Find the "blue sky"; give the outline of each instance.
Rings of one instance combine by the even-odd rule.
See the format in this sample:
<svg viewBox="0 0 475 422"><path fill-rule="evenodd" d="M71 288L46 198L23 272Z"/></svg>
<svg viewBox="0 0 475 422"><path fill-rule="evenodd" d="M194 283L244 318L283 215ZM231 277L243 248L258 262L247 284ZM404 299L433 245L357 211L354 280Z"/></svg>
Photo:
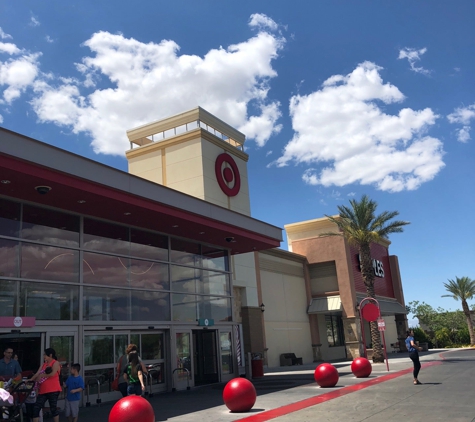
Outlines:
<svg viewBox="0 0 475 422"><path fill-rule="evenodd" d="M448 309L461 307L454 299L440 297L444 294L443 281L464 276L475 278L474 180L475 110L475 2L467 0L446 1L280 1L142 1L133 7L127 1L30 1L0 2L0 124L4 127L126 171L124 152L128 147L126 130L200 105L247 134L252 216L278 226L337 213L337 206L366 194L379 203L379 210L399 210L401 219L412 222L402 234L392 235L390 253L399 256L406 301L417 300Z"/></svg>

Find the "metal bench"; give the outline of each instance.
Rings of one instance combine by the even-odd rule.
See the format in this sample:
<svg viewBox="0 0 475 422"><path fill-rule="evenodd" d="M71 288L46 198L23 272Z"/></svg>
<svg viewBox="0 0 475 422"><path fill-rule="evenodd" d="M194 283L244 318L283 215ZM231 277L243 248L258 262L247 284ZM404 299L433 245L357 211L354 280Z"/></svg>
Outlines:
<svg viewBox="0 0 475 422"><path fill-rule="evenodd" d="M301 357L295 357L297 356L293 353L285 353L280 355L280 366L286 366L301 365L303 364L302 359Z"/></svg>

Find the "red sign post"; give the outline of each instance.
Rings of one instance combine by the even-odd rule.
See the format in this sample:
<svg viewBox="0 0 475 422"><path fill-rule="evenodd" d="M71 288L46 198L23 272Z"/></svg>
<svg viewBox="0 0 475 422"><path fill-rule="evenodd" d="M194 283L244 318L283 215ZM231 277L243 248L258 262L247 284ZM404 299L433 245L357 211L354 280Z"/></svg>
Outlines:
<svg viewBox="0 0 475 422"><path fill-rule="evenodd" d="M363 323L363 319L370 322L377 321L378 326L378 330L381 332L383 341L384 354L385 362L386 360L387 371L389 371L389 366L387 356L387 352L385 338L385 321L381 316L379 304L377 300L371 297L367 297L361 301L359 307L361 328L364 351L364 354L367 359L366 343L365 336L365 332Z"/></svg>

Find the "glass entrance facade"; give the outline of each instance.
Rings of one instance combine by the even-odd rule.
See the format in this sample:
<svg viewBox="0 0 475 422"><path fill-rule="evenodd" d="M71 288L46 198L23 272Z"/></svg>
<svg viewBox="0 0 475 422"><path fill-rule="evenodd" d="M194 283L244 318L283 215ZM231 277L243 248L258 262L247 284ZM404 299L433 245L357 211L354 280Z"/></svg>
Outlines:
<svg viewBox="0 0 475 422"><path fill-rule="evenodd" d="M36 316L36 331L49 335L50 327L67 327L79 333L76 347L74 337L50 335L50 343L68 364L74 359L73 350L77 347L77 357L83 368L86 381L92 380L89 394L111 393L111 383L115 376L117 361L129 343L136 343L141 357L145 363L154 365L151 382L160 389L164 389L176 365L172 365L171 357L181 353L172 350L178 343L168 339L171 327L196 327L198 318L213 319L216 325L228 329L232 325L231 286L228 250L159 233L20 202L0 197L0 316ZM35 358L32 368L37 367L39 358Z"/></svg>

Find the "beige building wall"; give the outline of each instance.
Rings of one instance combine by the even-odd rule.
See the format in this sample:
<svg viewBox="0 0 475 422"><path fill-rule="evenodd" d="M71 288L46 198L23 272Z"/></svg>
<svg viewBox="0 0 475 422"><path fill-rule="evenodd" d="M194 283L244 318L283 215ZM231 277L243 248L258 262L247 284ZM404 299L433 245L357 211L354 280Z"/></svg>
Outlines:
<svg viewBox="0 0 475 422"><path fill-rule="evenodd" d="M270 368L280 366L280 355L286 353L294 353L298 357L302 357L304 363L311 363L313 359L312 342L309 320L307 312L308 304L308 294L305 283L303 269L304 257L291 257L287 251L273 250L259 253L260 280L262 292L262 300L265 305L264 319L266 339L267 357L267 363Z"/></svg>
<svg viewBox="0 0 475 422"><path fill-rule="evenodd" d="M181 114L136 128L126 132L133 148L125 153L129 163L129 172L136 175L214 204L246 215L251 216L247 168L248 156L243 150L245 136L224 122L199 107ZM255 257L253 253L231 256L231 265L234 293L238 292L240 309L234 308L237 322L243 322L246 351L257 351L263 349L262 331L252 332L252 328L261 317ZM232 157L239 171L240 189L236 196L228 197L222 190L217 180L215 169L216 158L224 152ZM226 135L226 140L219 138L220 134Z"/></svg>

